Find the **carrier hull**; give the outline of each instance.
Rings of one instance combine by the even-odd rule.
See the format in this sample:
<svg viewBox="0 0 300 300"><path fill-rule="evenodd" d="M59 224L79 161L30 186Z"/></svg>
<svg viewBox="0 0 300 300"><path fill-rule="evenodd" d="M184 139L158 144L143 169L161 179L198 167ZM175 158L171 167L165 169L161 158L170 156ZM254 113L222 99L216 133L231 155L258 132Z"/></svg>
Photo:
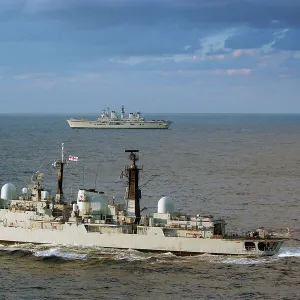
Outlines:
<svg viewBox="0 0 300 300"><path fill-rule="evenodd" d="M170 126L171 122L148 121L124 122L105 122L91 121L84 119L69 119L67 121L70 127L70 128L75 129L168 129Z"/></svg>

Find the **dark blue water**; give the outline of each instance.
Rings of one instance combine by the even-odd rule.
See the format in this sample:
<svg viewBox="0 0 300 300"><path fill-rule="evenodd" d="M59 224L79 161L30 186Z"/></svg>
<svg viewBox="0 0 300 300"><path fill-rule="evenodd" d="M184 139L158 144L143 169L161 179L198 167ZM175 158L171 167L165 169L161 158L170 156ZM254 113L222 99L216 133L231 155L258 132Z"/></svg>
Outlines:
<svg viewBox="0 0 300 300"><path fill-rule="evenodd" d="M227 218L228 230L245 230L259 226L286 231L286 227L292 228L294 237L300 239L299 203L300 187L299 151L300 147L300 115L173 114L169 115L146 115L147 119L165 118L173 120L170 130L71 130L65 120L71 116L56 115L0 115L0 187L8 182L14 183L19 191L30 182L30 176L38 170L44 173L45 185L55 193L57 170L51 166L53 160L61 158L61 142L65 147L65 155L77 155L80 161L67 164L65 171L64 191L70 201L74 199L78 187L97 188L112 196L119 202L123 201L125 183L120 177L121 171L128 162L124 149L132 148L140 150L140 164L143 168L141 183L147 182L153 175L158 175L143 188L142 205L148 207L148 213L154 211L161 196L169 195L174 200L176 209L188 212L209 213ZM189 258L182 258L169 255L143 254L133 251L106 250L98 248L71 248L54 245L43 246L25 245L2 246L0 253L0 276L1 282L0 299L181 299L185 297L193 299L297 299L300 286L299 266L300 248L296 240L287 242L278 256L265 259L250 259L208 255ZM91 120L97 115L88 115Z"/></svg>

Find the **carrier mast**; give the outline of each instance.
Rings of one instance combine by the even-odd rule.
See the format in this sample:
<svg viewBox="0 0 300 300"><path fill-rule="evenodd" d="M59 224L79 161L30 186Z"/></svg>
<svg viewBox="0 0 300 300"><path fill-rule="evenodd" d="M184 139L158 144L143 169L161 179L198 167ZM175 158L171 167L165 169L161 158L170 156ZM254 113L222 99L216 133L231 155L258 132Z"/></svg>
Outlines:
<svg viewBox="0 0 300 300"><path fill-rule="evenodd" d="M139 224L141 218L140 209L141 190L139 188L139 172L140 170L136 164L136 161L138 161L138 157L136 153L140 151L138 150L126 150L124 151L130 153L129 159L132 161L130 166L125 169L125 174L128 179L128 185L126 189L125 200L127 204L127 216L133 218L134 220L134 224Z"/></svg>
<svg viewBox="0 0 300 300"><path fill-rule="evenodd" d="M125 116L124 105L122 105L121 108L121 118L122 120Z"/></svg>

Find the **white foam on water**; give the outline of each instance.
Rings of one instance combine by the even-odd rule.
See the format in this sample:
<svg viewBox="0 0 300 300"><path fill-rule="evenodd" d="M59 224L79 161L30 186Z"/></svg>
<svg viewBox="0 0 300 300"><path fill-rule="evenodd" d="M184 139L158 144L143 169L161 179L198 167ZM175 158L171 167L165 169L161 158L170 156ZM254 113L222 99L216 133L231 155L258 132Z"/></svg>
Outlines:
<svg viewBox="0 0 300 300"><path fill-rule="evenodd" d="M50 249L39 251L37 251L33 252L33 255L37 257L49 257L53 256L62 258L66 259L75 260L85 260L89 257L88 256L87 254L71 253L67 252L62 252L60 249L56 248L50 248Z"/></svg>
<svg viewBox="0 0 300 300"><path fill-rule="evenodd" d="M280 250L279 254L273 256L267 257L236 257L222 256L204 255L199 258L202 260L206 260L212 263L218 263L233 264L244 265L261 264L265 264L277 261L281 258L290 257L300 257L300 247L284 247Z"/></svg>
<svg viewBox="0 0 300 300"><path fill-rule="evenodd" d="M222 263L230 264L247 265L260 264L264 264L270 262L270 260L265 258L249 258L245 257L241 258L232 257L223 260Z"/></svg>
<svg viewBox="0 0 300 300"><path fill-rule="evenodd" d="M185 259L191 260L196 259L199 261L205 261L210 263L219 264L234 264L245 265L260 264L267 263L271 262L270 257L255 257L235 256L224 255L206 254L202 254L197 256L185 257Z"/></svg>
<svg viewBox="0 0 300 300"><path fill-rule="evenodd" d="M149 256L149 254L140 252L136 250L130 249L126 250L122 250L115 253L116 254L115 258L118 260L135 261L144 261L149 259L153 256Z"/></svg>
<svg viewBox="0 0 300 300"><path fill-rule="evenodd" d="M160 255L170 257L176 257L176 255L171 252L168 252L164 253L160 254Z"/></svg>
<svg viewBox="0 0 300 300"><path fill-rule="evenodd" d="M45 257L56 256L64 259L77 260L87 260L89 257L94 258L101 257L101 255L111 255L115 260L140 261L145 261L150 259L156 257L163 261L169 258L176 257L176 255L170 252L162 253L158 255L153 253L144 253L131 249L124 250L118 249L104 248L97 246L91 246L87 247L79 246L63 246L51 244L36 245L34 244L16 244L9 246L0 244L0 251L9 251L11 252L19 250L30 250L35 257ZM204 254L188 257L182 257L178 259L178 262L183 262L187 260L197 260L206 261L211 263L232 264L242 265L263 264L269 263L287 257L300 257L300 247L282 247L279 254L271 257L241 257L221 255Z"/></svg>
<svg viewBox="0 0 300 300"><path fill-rule="evenodd" d="M300 247L283 247L280 251L278 255L278 257L282 258L287 257L300 257Z"/></svg>
<svg viewBox="0 0 300 300"><path fill-rule="evenodd" d="M2 248L1 246L1 250L6 251L10 251L11 252L19 250L22 250L20 248L12 247L7 247L3 246Z"/></svg>

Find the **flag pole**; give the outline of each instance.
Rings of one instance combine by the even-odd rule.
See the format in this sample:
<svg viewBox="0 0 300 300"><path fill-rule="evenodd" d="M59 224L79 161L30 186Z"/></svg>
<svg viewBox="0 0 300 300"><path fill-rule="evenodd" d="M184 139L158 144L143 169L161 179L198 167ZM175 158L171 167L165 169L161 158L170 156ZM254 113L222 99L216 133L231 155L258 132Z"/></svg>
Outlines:
<svg viewBox="0 0 300 300"><path fill-rule="evenodd" d="M62 160L61 160L63 163L64 159L64 143L62 143Z"/></svg>

